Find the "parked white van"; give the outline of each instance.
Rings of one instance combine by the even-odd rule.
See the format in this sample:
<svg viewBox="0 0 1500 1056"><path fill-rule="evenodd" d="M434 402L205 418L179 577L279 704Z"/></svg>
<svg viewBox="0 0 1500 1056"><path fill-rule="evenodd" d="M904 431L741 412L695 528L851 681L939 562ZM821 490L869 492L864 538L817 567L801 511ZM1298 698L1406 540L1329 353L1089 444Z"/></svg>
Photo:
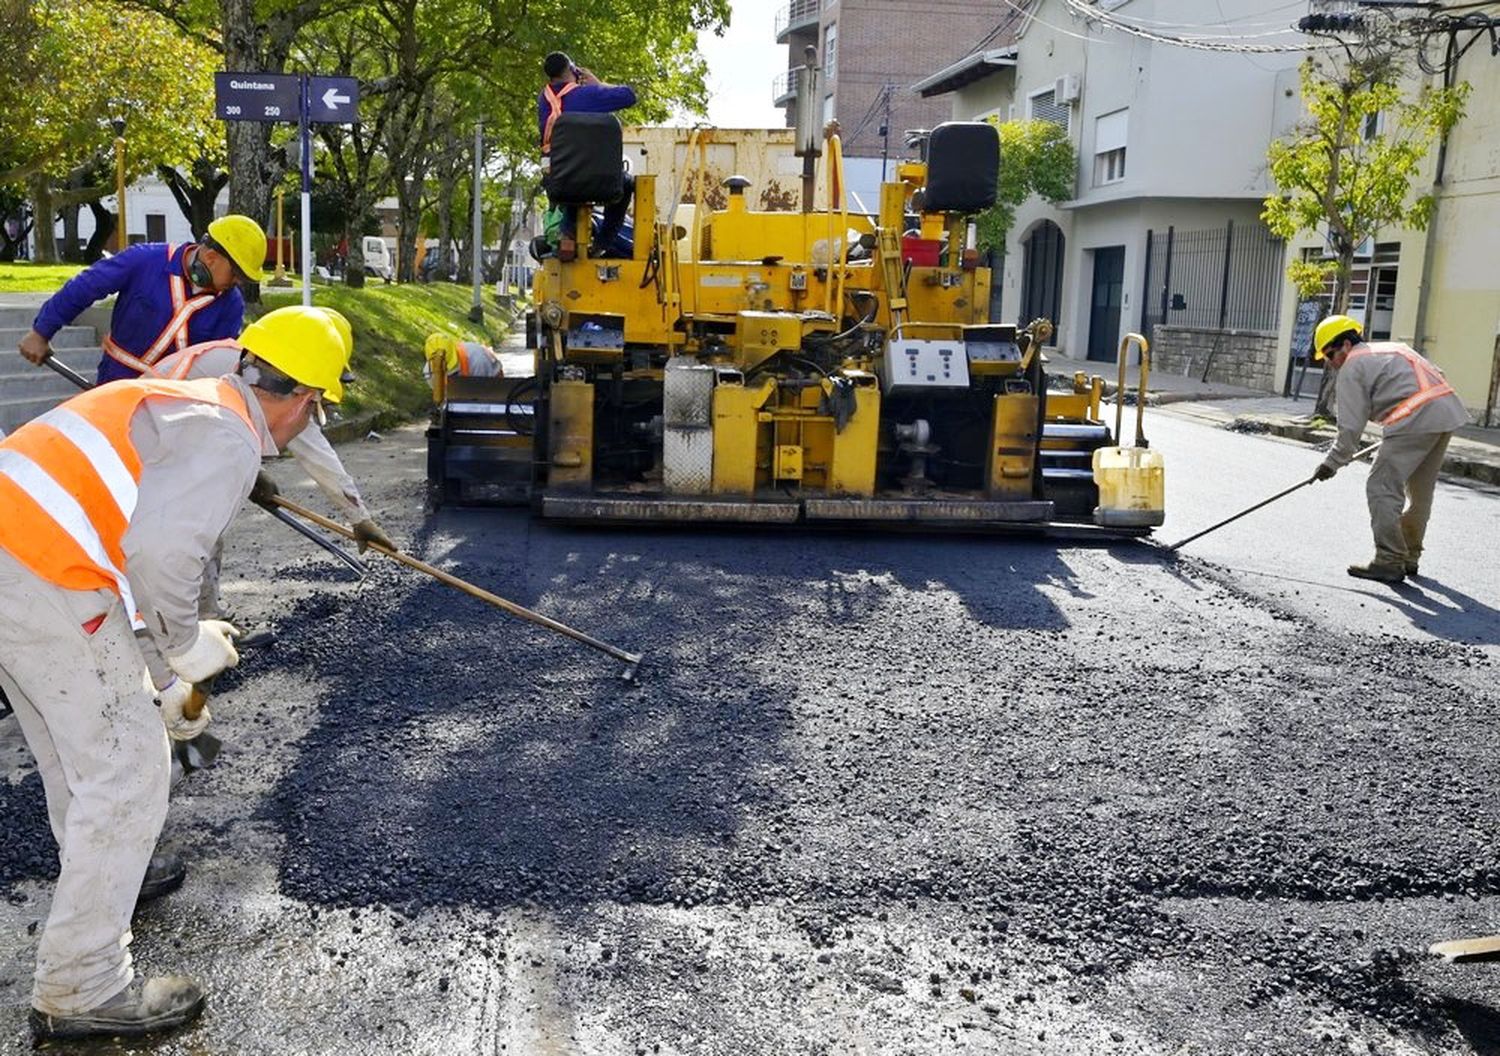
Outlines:
<svg viewBox="0 0 1500 1056"><path fill-rule="evenodd" d="M393 281L394 272L391 252L385 241L380 236L363 236L362 241L362 252L366 274L381 278L388 283Z"/></svg>

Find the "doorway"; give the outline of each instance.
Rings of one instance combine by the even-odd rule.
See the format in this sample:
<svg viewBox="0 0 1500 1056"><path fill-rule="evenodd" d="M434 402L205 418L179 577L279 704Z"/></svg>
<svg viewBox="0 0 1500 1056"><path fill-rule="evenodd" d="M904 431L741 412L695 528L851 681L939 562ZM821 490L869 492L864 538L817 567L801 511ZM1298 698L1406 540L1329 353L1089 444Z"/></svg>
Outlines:
<svg viewBox="0 0 1500 1056"><path fill-rule="evenodd" d="M1093 276L1087 356L1090 360L1114 361L1117 353L1116 342L1119 337L1123 304L1125 246L1097 248L1093 252Z"/></svg>

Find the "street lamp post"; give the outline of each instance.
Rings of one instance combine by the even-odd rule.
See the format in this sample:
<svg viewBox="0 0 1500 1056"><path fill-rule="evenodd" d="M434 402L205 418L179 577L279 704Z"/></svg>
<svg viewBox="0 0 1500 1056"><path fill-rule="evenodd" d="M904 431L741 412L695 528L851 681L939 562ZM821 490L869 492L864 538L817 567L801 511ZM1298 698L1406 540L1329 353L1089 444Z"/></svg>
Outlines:
<svg viewBox="0 0 1500 1056"><path fill-rule="evenodd" d="M116 166L117 215L118 219L115 242L115 252L122 252L128 245L127 234L125 184L125 142L124 135L126 124L124 116L111 120L115 136L114 142Z"/></svg>

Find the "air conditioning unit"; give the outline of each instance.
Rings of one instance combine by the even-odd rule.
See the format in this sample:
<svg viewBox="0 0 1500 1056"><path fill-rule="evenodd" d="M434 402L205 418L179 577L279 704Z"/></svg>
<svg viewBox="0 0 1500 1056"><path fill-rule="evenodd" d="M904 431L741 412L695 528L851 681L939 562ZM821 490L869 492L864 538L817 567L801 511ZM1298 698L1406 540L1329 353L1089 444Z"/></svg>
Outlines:
<svg viewBox="0 0 1500 1056"><path fill-rule="evenodd" d="M1058 78L1055 85L1054 94L1055 101L1059 104L1070 104L1078 101L1081 91L1081 77L1076 74L1068 74Z"/></svg>

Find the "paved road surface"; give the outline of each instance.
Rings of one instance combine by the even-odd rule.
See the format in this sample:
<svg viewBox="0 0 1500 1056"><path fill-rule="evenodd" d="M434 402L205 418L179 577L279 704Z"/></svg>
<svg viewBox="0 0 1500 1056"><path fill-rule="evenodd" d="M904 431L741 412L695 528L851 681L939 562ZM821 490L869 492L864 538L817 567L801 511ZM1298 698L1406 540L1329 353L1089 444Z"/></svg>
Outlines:
<svg viewBox="0 0 1500 1056"><path fill-rule="evenodd" d="M164 839L193 862L187 886L137 917L135 951L146 968L195 972L212 992L203 1023L150 1051L234 1053L1459 1053L1500 1038L1500 972L1433 965L1419 954L1432 938L1500 930L1496 773L1497 499L1491 493L1443 487L1421 582L1394 590L1348 580L1342 566L1368 555L1359 466L1195 545L1177 561L1146 544L1093 547L970 537L584 531L533 524L516 511L453 511L423 520L421 432L404 430L345 452L395 537L462 575L650 657L637 689L622 686L610 661L389 566L360 586L259 512L247 511L232 530L225 587L243 611L277 626L279 644L247 658L214 705L225 760L179 787ZM0 726L0 844L0 1052L21 1047L35 926L44 918L54 857L24 747L10 721ZM1311 472L1315 453L1155 414L1147 428L1169 463L1170 542ZM275 472L294 493L300 473L285 464Z"/></svg>

